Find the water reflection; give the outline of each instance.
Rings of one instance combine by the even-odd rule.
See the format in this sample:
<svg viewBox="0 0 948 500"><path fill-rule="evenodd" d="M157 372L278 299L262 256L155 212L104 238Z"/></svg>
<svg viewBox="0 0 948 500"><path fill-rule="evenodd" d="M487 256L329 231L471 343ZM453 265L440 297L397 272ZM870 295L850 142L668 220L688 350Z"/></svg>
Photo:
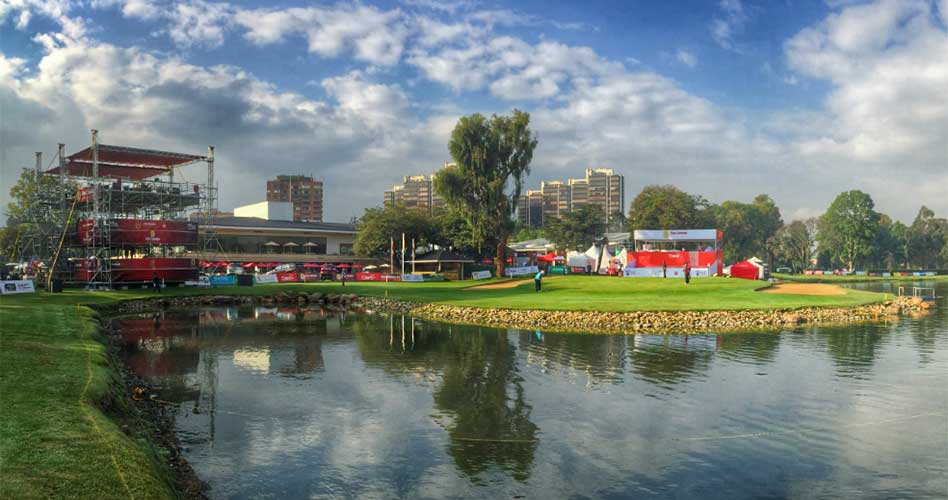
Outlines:
<svg viewBox="0 0 948 500"><path fill-rule="evenodd" d="M948 333L944 308L925 318L907 318L893 323L832 328L803 328L777 333L709 335L627 336L559 334L446 325L412 318L296 308L210 308L118 318L113 324L125 337L124 353L130 367L157 387L161 398L179 403L177 426L188 456L201 476L211 483L214 498L358 498L528 497L533 498L801 497L936 498L943 496L948 464L948 443L943 439L948 403Z"/></svg>

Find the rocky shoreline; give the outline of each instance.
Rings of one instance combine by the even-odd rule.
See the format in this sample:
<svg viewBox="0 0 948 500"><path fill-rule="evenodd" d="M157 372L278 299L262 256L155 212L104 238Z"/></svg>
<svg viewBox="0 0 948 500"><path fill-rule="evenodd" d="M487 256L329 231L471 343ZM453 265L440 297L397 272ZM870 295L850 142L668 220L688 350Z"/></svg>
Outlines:
<svg viewBox="0 0 948 500"><path fill-rule="evenodd" d="M378 297L367 297L354 295L295 292L281 292L266 296L232 295L209 295L143 299L123 302L102 308L108 313L117 314L183 307L224 305L265 306L292 305L344 309L358 309L416 316L420 318L451 323L560 332L606 333L610 334L728 332L737 331L779 329L803 325L828 325L880 321L903 314L923 313L930 305L918 298L902 297L884 302L852 307L757 310L602 312L592 311L560 311L483 308L412 302Z"/></svg>

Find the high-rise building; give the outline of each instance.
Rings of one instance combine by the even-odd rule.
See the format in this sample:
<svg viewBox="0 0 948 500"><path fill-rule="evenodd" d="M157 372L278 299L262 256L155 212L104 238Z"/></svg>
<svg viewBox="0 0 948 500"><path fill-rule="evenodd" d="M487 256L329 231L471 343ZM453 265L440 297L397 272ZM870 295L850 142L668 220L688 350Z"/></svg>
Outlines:
<svg viewBox="0 0 948 500"><path fill-rule="evenodd" d="M544 195L542 190L528 190L525 195L522 195L518 200L517 214L519 223L523 226L528 227L542 227L544 223Z"/></svg>
<svg viewBox="0 0 948 500"><path fill-rule="evenodd" d="M385 191L383 195L383 206L392 206L398 204L410 209L420 210L430 214L439 209L446 208L447 204L443 198L437 194L434 188L434 175L416 175L404 177L402 184L393 186L393 190ZM444 168L453 168L455 163L445 163Z"/></svg>
<svg viewBox="0 0 948 500"><path fill-rule="evenodd" d="M611 169L587 169L585 178L570 179L566 182L558 181L543 181L539 191L531 190L518 201L518 220L523 224L536 227L546 224L554 217L558 217L567 212L575 210L584 204L595 204L601 208L606 218L606 223L612 213L624 211L625 198L624 193L624 176L617 174ZM530 199L539 196L541 218L538 219L535 214L537 199Z"/></svg>
<svg viewBox="0 0 948 500"><path fill-rule="evenodd" d="M323 222L323 182L314 180L312 176L294 175L278 175L276 179L267 181L267 201L284 202L291 202L293 206L293 220L300 222Z"/></svg>

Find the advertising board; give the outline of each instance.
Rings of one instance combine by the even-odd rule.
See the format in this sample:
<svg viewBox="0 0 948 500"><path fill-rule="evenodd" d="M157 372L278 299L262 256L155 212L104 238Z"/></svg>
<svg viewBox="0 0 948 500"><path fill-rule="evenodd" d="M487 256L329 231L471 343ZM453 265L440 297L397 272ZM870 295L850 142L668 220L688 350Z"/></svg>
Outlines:
<svg viewBox="0 0 948 500"><path fill-rule="evenodd" d="M0 293L4 294L35 293L35 288L33 280L5 280L0 282Z"/></svg>
<svg viewBox="0 0 948 500"><path fill-rule="evenodd" d="M400 276L402 282L424 282L424 276L419 274L404 274Z"/></svg>
<svg viewBox="0 0 948 500"><path fill-rule="evenodd" d="M233 275L225 275L223 276L209 276L209 282L211 286L236 285L236 277Z"/></svg>
<svg viewBox="0 0 948 500"><path fill-rule="evenodd" d="M522 267L509 267L504 269L504 274L509 277L535 274L540 271L537 266L526 266Z"/></svg>
<svg viewBox="0 0 948 500"><path fill-rule="evenodd" d="M276 274L255 274L255 280L256 284L278 283L278 280Z"/></svg>
<svg viewBox="0 0 948 500"><path fill-rule="evenodd" d="M278 283L298 282L300 281L298 273L294 272L281 272L275 273Z"/></svg>
<svg viewBox="0 0 948 500"><path fill-rule="evenodd" d="M321 280L321 275L317 273L304 273L300 275L303 282L317 282Z"/></svg>
<svg viewBox="0 0 948 500"><path fill-rule="evenodd" d="M477 280L488 279L492 277L491 271L487 270L483 271L475 271L471 273L472 279Z"/></svg>
<svg viewBox="0 0 948 500"><path fill-rule="evenodd" d="M355 277L356 281L382 281L382 274L377 272L356 272Z"/></svg>

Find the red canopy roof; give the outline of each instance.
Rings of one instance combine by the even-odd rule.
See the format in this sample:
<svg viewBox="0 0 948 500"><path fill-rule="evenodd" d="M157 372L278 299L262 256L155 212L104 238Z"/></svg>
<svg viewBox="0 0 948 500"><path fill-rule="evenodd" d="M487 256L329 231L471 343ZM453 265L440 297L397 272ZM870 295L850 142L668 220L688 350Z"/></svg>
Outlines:
<svg viewBox="0 0 948 500"><path fill-rule="evenodd" d="M207 159L204 156L100 144L98 150L99 176L106 178L121 178L139 180L166 174L176 167ZM66 166L67 174L77 176L92 176L92 151L91 146L67 157ZM56 167L46 172L53 174L59 174L60 168Z"/></svg>

